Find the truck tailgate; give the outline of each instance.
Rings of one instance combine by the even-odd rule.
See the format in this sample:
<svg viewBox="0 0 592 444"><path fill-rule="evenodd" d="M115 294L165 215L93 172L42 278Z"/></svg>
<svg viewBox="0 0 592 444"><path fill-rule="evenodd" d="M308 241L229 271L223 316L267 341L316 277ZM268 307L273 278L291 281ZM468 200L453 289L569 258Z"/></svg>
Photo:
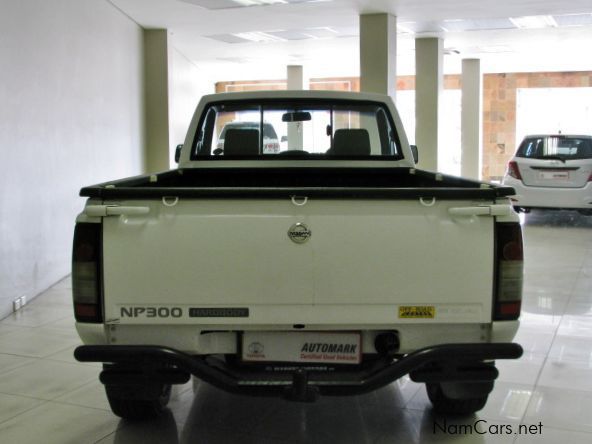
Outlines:
<svg viewBox="0 0 592 444"><path fill-rule="evenodd" d="M381 313L380 317L395 322L429 322L434 317L440 322L488 322L491 318L491 297L493 285L494 255L493 217L450 217L449 207L473 206L485 202L441 200L429 207L415 200L312 199L300 207L288 199L182 199L173 207L156 200L131 200L116 203L127 206L149 206L148 214L108 217L103 219L103 257L105 312L107 322L134 323L204 323L203 317L190 315L190 309L227 308L251 309L275 307L285 323L311 322L306 316L314 308L320 313L329 314L325 323L351 322L351 311L343 308L356 306L362 318L364 312ZM305 243L294 243L287 234L295 223L306 224L312 235ZM237 324L237 319L222 312L212 312L217 324ZM240 324L256 323L258 316L241 316ZM179 308L171 319L170 308Z"/></svg>

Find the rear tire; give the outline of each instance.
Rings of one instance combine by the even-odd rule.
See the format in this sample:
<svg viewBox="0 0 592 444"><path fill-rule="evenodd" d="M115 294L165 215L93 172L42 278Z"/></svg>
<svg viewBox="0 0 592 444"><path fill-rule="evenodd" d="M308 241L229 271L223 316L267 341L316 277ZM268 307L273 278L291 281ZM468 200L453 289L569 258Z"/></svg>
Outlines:
<svg viewBox="0 0 592 444"><path fill-rule="evenodd" d="M444 389L442 383L426 383L426 387L427 393L435 411L439 413L451 415L468 415L480 410L485 406L488 398L488 393L484 395L480 394L473 397L452 397L446 394ZM456 383L456 385L465 391L470 392L472 383Z"/></svg>
<svg viewBox="0 0 592 444"><path fill-rule="evenodd" d="M153 386L133 386L105 385L106 393L112 412L116 415L122 418L132 420L139 420L158 417L163 413L170 399L171 391L171 384L156 384Z"/></svg>

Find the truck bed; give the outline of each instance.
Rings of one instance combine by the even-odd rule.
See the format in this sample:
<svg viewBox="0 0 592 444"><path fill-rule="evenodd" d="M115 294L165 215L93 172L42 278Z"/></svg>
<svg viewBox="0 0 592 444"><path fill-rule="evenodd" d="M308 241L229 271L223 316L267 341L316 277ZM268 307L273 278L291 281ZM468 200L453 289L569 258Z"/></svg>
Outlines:
<svg viewBox="0 0 592 444"><path fill-rule="evenodd" d="M143 175L81 188L80 196L108 199L113 198L146 198L170 196L198 198L268 197L272 198L304 195L308 197L384 199L437 198L457 200L468 199L492 199L514 195L514 189L457 177L410 168L298 167L264 168L204 168L176 169L150 175Z"/></svg>

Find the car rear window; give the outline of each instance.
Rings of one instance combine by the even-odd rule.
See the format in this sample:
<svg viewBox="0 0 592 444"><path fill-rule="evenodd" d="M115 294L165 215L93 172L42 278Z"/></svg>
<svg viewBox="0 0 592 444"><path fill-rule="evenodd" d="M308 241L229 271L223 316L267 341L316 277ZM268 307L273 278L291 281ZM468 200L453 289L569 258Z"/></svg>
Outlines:
<svg viewBox="0 0 592 444"><path fill-rule="evenodd" d="M517 152L517 157L540 159L550 159L557 158L565 160L587 159L592 158L592 137L585 137L557 135L558 136L545 136L527 137L521 144Z"/></svg>

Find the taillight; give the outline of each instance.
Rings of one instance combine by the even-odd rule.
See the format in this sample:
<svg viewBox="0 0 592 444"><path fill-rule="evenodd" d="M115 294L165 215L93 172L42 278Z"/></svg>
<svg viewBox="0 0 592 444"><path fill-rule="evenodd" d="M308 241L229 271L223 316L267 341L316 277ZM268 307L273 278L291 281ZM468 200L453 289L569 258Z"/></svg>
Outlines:
<svg viewBox="0 0 592 444"><path fill-rule="evenodd" d="M514 178L520 180L522 180L521 174L518 166L517 162L511 160L508 164L508 175L509 175Z"/></svg>
<svg viewBox="0 0 592 444"><path fill-rule="evenodd" d="M523 244L521 227L519 223L496 223L496 257L497 275L494 299L493 316L494 320L514 320L519 318L521 308L523 277Z"/></svg>
<svg viewBox="0 0 592 444"><path fill-rule="evenodd" d="M72 287L75 319L80 322L89 322L98 323L102 322L101 285L101 223L77 223L75 228L74 237L72 263Z"/></svg>

